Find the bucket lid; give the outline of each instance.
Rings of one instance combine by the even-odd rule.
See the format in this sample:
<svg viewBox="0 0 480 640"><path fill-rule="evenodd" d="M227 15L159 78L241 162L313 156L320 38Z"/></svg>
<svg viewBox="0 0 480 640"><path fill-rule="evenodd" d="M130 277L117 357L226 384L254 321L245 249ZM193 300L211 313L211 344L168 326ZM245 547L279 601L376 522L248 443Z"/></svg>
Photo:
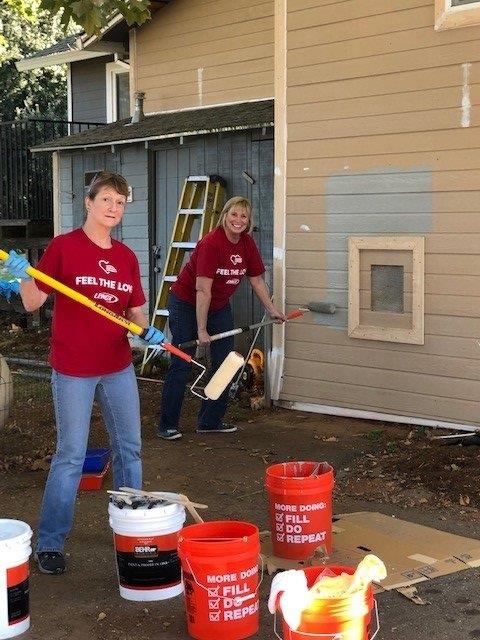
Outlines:
<svg viewBox="0 0 480 640"><path fill-rule="evenodd" d="M22 521L10 519L0 519L0 546L8 547L29 542L32 536L32 531L29 525Z"/></svg>

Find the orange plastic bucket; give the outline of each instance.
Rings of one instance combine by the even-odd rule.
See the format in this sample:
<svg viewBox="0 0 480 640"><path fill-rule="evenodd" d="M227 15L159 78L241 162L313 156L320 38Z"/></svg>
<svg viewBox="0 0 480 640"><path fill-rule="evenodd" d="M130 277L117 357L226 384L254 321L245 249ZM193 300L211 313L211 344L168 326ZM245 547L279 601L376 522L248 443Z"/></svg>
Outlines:
<svg viewBox="0 0 480 640"><path fill-rule="evenodd" d="M328 555L332 551L332 494L334 483L333 468L326 462L286 462L267 467L265 484L268 492L272 544L274 553L277 557L299 560L304 560L311 556L318 547L324 547Z"/></svg>
<svg viewBox="0 0 480 640"><path fill-rule="evenodd" d="M316 600L310 608L302 612L301 623L297 630L292 630L283 620L283 640L315 640L315 638L338 638L342 640L372 640L379 628L371 635L371 626L372 612L375 606L372 588L371 584L365 592L357 592L343 598L321 599ZM312 587L319 575L327 569L334 575L345 573L352 575L355 571L354 567L338 566L316 566L303 569L307 579L308 588Z"/></svg>
<svg viewBox="0 0 480 640"><path fill-rule="evenodd" d="M250 523L234 521L214 521L184 527L179 534L178 550L182 565L186 607L188 634L198 640L240 640L253 635L259 630L259 603L258 590L259 586L258 563L260 550L259 533L258 528Z"/></svg>

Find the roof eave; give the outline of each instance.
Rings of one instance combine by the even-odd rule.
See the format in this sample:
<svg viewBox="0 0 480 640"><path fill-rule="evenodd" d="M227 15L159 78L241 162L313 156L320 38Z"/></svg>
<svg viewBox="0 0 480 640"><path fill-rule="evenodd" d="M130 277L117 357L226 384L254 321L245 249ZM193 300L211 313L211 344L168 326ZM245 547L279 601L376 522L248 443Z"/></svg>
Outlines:
<svg viewBox="0 0 480 640"><path fill-rule="evenodd" d="M158 140L208 134L225 132L255 129L265 127L274 127L274 121L262 122L254 124L235 126L230 126L208 129L180 132L174 132L170 133L138 138L114 140L88 144L80 144L69 146L56 146L44 148L33 147L29 150L33 153L38 153L73 150L78 150L99 147L122 145L143 142L148 142Z"/></svg>
<svg viewBox="0 0 480 640"><path fill-rule="evenodd" d="M119 43L103 43L108 46L98 46L94 49L84 50L86 49L74 49L45 56L40 56L33 58L25 59L15 62L18 71L27 71L29 70L85 60L93 58L100 57L117 53L125 53L125 48Z"/></svg>

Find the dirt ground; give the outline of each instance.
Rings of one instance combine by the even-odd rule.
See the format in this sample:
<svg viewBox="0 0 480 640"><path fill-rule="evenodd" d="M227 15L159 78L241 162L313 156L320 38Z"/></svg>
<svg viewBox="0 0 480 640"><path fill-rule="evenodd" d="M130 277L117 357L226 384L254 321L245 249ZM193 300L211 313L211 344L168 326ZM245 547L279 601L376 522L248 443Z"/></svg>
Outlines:
<svg viewBox="0 0 480 640"><path fill-rule="evenodd" d="M336 472L334 512L377 511L466 536L480 538L480 446L442 446L431 437L445 432L401 425L347 419L276 409L251 410L247 393L231 403L228 418L239 426L235 434L195 434L196 399L187 398L182 425L183 440L172 442L160 441L155 434L155 418L161 391L161 381L140 381L145 487L151 490L178 491L209 505L205 519L235 519L253 522L263 529L269 528L263 482L266 467L276 461L309 459L330 461ZM104 490L79 493L75 526L67 544L68 573L57 577L39 575L32 562L31 589L32 629L23 637L29 639L120 640L142 640L187 638L182 599L152 603L132 603L119 598L107 509L107 496ZM55 436L48 381L13 374L15 399L5 426L0 432L0 516L22 519L34 528ZM391 639L480 637L480 608L478 604L478 570L468 570L445 579L437 579L418 589L430 604L421 608L396 593L380 594L379 601L382 628L376 639ZM5 356L45 360L47 332L13 328L9 319L0 330L0 352ZM262 586L262 624L258 639L274 638L272 620L265 606L270 580L267 576ZM99 416L95 412L89 446L103 446L107 442ZM111 484L108 476L104 489Z"/></svg>

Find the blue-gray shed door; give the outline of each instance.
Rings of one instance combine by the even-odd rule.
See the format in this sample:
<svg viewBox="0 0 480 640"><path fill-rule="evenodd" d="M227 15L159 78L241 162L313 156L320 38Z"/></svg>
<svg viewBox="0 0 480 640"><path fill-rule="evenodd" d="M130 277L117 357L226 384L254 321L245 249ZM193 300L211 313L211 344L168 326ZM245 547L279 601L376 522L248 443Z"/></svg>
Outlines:
<svg viewBox="0 0 480 640"><path fill-rule="evenodd" d="M165 141L157 146L155 155L156 195L156 231L155 244L157 248L153 261L158 270L156 288L157 292L163 270L184 180L188 175L219 175L225 179L227 199L235 195L245 196L252 202L254 223L253 236L260 250L265 264L267 281L271 286L273 244L273 130L268 128L264 134L261 130L184 138L184 144L180 145L177 141ZM234 296L233 305L236 327L262 319L263 310L252 294L249 282L243 282ZM248 334L238 338L237 348L245 352L252 337Z"/></svg>

